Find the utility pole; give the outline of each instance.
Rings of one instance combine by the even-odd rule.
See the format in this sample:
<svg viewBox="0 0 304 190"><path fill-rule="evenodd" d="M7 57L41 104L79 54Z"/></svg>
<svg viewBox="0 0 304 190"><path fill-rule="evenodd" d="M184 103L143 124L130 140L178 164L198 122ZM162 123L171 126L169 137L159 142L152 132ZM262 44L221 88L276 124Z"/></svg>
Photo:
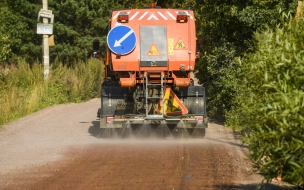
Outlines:
<svg viewBox="0 0 304 190"><path fill-rule="evenodd" d="M303 9L304 9L304 6L303 1L298 1L298 5L296 15L296 17L295 17L298 22L301 18Z"/></svg>
<svg viewBox="0 0 304 190"><path fill-rule="evenodd" d="M48 79L49 71L49 47L48 36L49 35L45 34L43 36L43 56L44 72L44 79L46 80ZM42 10L48 10L48 4L47 0L42 0L42 4L43 4ZM43 22L44 24L48 24L48 18L43 18Z"/></svg>
<svg viewBox="0 0 304 190"><path fill-rule="evenodd" d="M47 80L49 75L49 64L50 60L49 55L49 35L52 35L53 33L53 29L54 15L53 15L51 10L48 10L48 4L47 0L42 0L42 9L39 11L38 16L38 20L39 22L42 20L43 23L38 23L37 24L37 34L43 34L43 40L42 49L43 54L44 74L44 79ZM50 24L49 22L50 20Z"/></svg>

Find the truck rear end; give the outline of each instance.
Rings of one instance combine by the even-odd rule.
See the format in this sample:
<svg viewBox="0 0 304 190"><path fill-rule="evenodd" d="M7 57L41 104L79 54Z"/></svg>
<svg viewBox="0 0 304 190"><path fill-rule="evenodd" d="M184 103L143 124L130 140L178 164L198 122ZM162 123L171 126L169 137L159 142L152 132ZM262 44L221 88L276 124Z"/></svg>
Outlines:
<svg viewBox="0 0 304 190"><path fill-rule="evenodd" d="M138 133L148 126L149 135L155 135L160 128L166 131L166 135L172 136L179 136L183 135L195 137L204 137L207 125L206 114L206 108L205 89L201 86L196 86L192 77L195 66L195 62L199 55L197 49L197 42L195 26L195 19L193 11L185 9L163 9L152 4L151 6L143 9L129 9L113 11L109 23L109 32L107 36L107 45L105 57L105 78L102 83L101 106L98 113L100 120L100 126L103 130L103 134L119 134L124 136Z"/></svg>

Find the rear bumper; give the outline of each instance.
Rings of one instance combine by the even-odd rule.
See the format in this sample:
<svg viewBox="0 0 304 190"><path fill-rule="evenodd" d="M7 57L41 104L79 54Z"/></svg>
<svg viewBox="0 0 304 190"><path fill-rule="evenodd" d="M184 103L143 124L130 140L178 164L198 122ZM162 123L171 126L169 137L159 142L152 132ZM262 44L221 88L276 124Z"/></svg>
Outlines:
<svg viewBox="0 0 304 190"><path fill-rule="evenodd" d="M104 122L100 124L101 128L109 128L107 127L116 128L121 128L125 125L123 124L128 124L141 125L145 123L154 124L158 124L162 122L166 122L164 123L169 124L175 125L181 122L183 122L183 128L206 128L208 127L207 123L207 119L202 116L171 116L163 117L160 115L155 115L153 116L146 117L140 116L128 117L118 117L106 116L105 118L101 118L101 122Z"/></svg>

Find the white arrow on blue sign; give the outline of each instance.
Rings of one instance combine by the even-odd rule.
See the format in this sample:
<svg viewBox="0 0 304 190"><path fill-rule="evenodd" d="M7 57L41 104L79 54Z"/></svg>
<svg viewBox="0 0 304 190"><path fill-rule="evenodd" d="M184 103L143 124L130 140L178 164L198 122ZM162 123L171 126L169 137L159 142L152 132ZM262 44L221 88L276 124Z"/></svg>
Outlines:
<svg viewBox="0 0 304 190"><path fill-rule="evenodd" d="M123 55L125 55L129 53L135 48L136 42L136 36L134 31L129 27L124 25L120 25L115 27L110 30L107 36L107 43L110 50L116 54Z"/></svg>

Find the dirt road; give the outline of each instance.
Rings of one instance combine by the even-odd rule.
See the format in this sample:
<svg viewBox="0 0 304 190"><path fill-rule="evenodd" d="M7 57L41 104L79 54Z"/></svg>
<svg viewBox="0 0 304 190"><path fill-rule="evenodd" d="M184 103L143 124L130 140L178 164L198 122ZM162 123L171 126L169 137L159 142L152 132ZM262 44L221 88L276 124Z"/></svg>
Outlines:
<svg viewBox="0 0 304 190"><path fill-rule="evenodd" d="M37 112L5 126L0 132L0 190L19 189L142 189L168 189L172 190L193 189L255 189L262 179L258 174L252 174L251 164L248 160L247 147L241 144L237 136L230 130L214 123L210 123L204 140L175 140L171 139L161 140L137 140L133 139L119 140L98 138L100 132L99 121L96 117L96 111L100 104L100 99L95 99L79 104L58 105ZM266 189L289 189L281 184L271 184Z"/></svg>

